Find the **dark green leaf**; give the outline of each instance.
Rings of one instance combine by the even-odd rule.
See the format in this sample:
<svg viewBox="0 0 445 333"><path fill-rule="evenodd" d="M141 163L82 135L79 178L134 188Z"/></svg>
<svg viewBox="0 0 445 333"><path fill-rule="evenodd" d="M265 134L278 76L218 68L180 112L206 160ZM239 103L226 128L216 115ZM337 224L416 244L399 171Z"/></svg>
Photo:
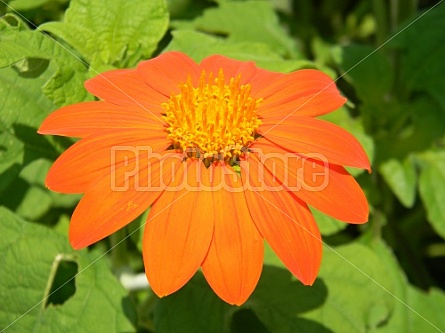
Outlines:
<svg viewBox="0 0 445 333"><path fill-rule="evenodd" d="M445 5L440 5L423 16L396 37L393 41L394 46L399 48L401 59L401 82L407 91L413 90L427 92L439 101L443 110L445 109L445 81L444 76L439 74L445 72L445 39L445 35L443 32L445 29Z"/></svg>

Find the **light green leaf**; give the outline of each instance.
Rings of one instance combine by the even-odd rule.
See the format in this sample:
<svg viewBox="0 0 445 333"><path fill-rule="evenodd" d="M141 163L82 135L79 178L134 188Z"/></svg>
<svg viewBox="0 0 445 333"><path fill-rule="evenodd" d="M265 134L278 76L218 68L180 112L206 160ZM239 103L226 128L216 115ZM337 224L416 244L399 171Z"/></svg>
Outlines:
<svg viewBox="0 0 445 333"><path fill-rule="evenodd" d="M374 253L366 247L358 244L344 246L324 249L323 261L319 276L326 284L327 296L322 305L304 315L305 318L314 320L327 327L334 332L345 333L366 332L376 328L381 325L389 318L394 300L383 288L392 289L391 280L387 277L385 267L380 263L381 259Z"/></svg>
<svg viewBox="0 0 445 333"><path fill-rule="evenodd" d="M135 0L131 1L123 0L98 1L72 0L65 14L64 22L51 22L43 24L40 28L63 39L78 51L87 61L94 70L99 70L102 65L111 65L119 67L130 67L135 65L139 60L147 58L155 51L157 44L165 33L168 25L168 17L167 6L164 0Z"/></svg>
<svg viewBox="0 0 445 333"><path fill-rule="evenodd" d="M29 78L19 73L11 68L0 69L0 115L0 193L13 181L23 165L41 156L53 159L58 156L54 147L43 137L36 133L36 129L45 116L49 114L54 108L54 104L41 92L41 86L50 77L52 72L51 68L47 69L43 74L36 78Z"/></svg>
<svg viewBox="0 0 445 333"><path fill-rule="evenodd" d="M69 245L66 238L52 230L20 219L4 208L0 208L0 226L2 233L0 240L0 250L2 254L2 264L0 268L0 293L2 301L0 305L0 327L9 328L13 332L129 332L135 331L133 324L136 315L126 292L109 270L103 259L88 251L74 252ZM66 263L75 263L78 274L74 276L75 288L69 292L65 289L63 304L52 304L50 300L61 300L54 296L48 299L54 277L57 281L57 273ZM97 316L97 309L101 310Z"/></svg>
<svg viewBox="0 0 445 333"><path fill-rule="evenodd" d="M345 229L348 225L347 223L337 220L323 213L312 207L311 208L312 214L313 214L322 235L325 236L329 236L334 234L340 231Z"/></svg>
<svg viewBox="0 0 445 333"><path fill-rule="evenodd" d="M415 200L417 176L413 159L408 157L402 162L393 158L380 165L380 172L385 180L401 203L405 206L409 208L413 206Z"/></svg>
<svg viewBox="0 0 445 333"><path fill-rule="evenodd" d="M268 45L254 42L245 41L235 42L201 33L190 30L177 30L172 32L173 38L165 51L180 51L187 54L196 61L199 62L206 57L214 54L218 54L244 61L254 61L260 67L270 70L281 72L289 72L297 69L306 68L316 68L315 64L306 60L284 60L281 56L271 49ZM196 47L198 45L201 47Z"/></svg>
<svg viewBox="0 0 445 333"><path fill-rule="evenodd" d="M83 82L88 78L86 65L75 55L74 51L68 49L49 37L37 31L32 31L24 28L22 23L16 16L10 15L6 18L0 19L0 68L16 64L18 70L22 75L31 79L39 77L45 72L49 62L51 71L51 75L45 77L45 81L39 81L40 86L44 86L43 90L58 106L77 102L85 100L92 100L92 96L88 94L83 86ZM15 20L12 25L10 20ZM47 61L43 61L40 59L46 59Z"/></svg>
<svg viewBox="0 0 445 333"><path fill-rule="evenodd" d="M445 318L443 315L443 310L445 307L445 296L444 292L434 288L427 292L421 291L413 287L408 288L407 303L413 310L406 310L410 313L410 332L428 332L435 333L445 330Z"/></svg>
<svg viewBox="0 0 445 333"><path fill-rule="evenodd" d="M410 285L402 271L399 267L395 256L391 249L387 245L380 241L376 241L372 240L368 245L379 258L381 263L385 268L385 276L392 281L392 288L388 288L388 292L394 300L391 315L385 323L372 332L387 333L400 332L413 333L422 332L433 333L445 330L445 321L441 311L445 305L445 294L437 289L433 289L429 292L420 291Z"/></svg>
<svg viewBox="0 0 445 333"><path fill-rule="evenodd" d="M428 219L434 229L441 237L445 239L445 170L445 151L439 152L428 152L421 156L421 157L424 162L421 166L421 173L419 179L419 189L421 197L427 212Z"/></svg>
<svg viewBox="0 0 445 333"><path fill-rule="evenodd" d="M302 58L295 42L280 25L278 17L270 1L255 1L249 0L237 2L236 1L220 2L217 8L212 8L205 10L203 16L197 18L190 24L177 24L176 27L183 27L190 26L197 30L217 34L228 34L227 40L234 42L240 42L261 43L269 46L280 55L295 58Z"/></svg>

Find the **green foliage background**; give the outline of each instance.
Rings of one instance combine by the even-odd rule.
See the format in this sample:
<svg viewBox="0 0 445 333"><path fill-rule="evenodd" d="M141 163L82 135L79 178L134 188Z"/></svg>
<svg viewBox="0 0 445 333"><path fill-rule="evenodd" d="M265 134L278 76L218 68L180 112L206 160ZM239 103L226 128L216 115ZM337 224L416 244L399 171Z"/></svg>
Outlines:
<svg viewBox="0 0 445 333"><path fill-rule="evenodd" d="M445 5L442 1L414 0L387 1L383 0L248 0L244 1L178 0L108 0L0 0L0 185L0 330L8 332L259 332L379 332L445 332L445 61ZM183 51L197 61L216 53L242 60L254 60L259 67L286 73L301 68L317 68L331 75L349 101L346 107L324 117L353 133L362 143L372 160L373 174L350 170L364 188L371 206L370 222L360 226L348 225L314 211L325 241L322 269L313 287L305 287L290 274L269 249L266 254L264 270L256 291L242 307L232 307L216 298L199 272L183 289L164 299L158 299L149 290L127 291L118 280L125 272L131 274L143 272L140 248L140 218L125 229L86 250L72 251L67 239L69 217L80 196L57 194L44 188L44 179L50 165L73 141L69 139L38 136L36 129L45 117L60 106L94 99L84 90L83 81L105 70L129 67L167 50Z"/></svg>

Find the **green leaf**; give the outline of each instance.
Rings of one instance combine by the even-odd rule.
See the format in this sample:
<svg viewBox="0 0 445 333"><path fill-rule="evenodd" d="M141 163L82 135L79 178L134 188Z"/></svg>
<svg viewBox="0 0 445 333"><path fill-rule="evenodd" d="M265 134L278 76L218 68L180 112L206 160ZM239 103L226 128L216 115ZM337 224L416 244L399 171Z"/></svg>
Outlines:
<svg viewBox="0 0 445 333"><path fill-rule="evenodd" d="M165 51L180 51L187 54L196 61L199 62L206 57L215 54L220 54L232 58L244 61L254 61L260 67L270 70L282 72L288 72L302 68L316 68L315 64L306 60L285 60L267 45L259 43L247 41L236 42L221 38L210 36L206 34L189 30L177 30L172 32L173 38ZM195 46L200 44L200 48Z"/></svg>
<svg viewBox="0 0 445 333"><path fill-rule="evenodd" d="M102 65L111 65L121 67L130 67L135 65L139 60L147 58L155 51L157 44L165 33L168 25L168 14L165 0L136 0L132 1L122 0L98 1L72 0L66 14L63 22L51 22L41 25L40 29L51 33L63 39L78 51L87 61L94 71L101 70Z"/></svg>
<svg viewBox="0 0 445 333"><path fill-rule="evenodd" d="M38 159L31 162L22 168L17 178L5 189L4 193L8 193L2 199L2 204L13 211L20 216L31 221L37 221L43 217L52 208L71 208L79 199L79 195L68 195L49 191L45 188L44 181L52 162L45 159Z"/></svg>
<svg viewBox="0 0 445 333"><path fill-rule="evenodd" d="M445 6L441 5L435 8L423 16L408 28L398 35L392 42L393 47L398 47L401 55L402 54L400 67L401 71L401 77L400 82L403 82L404 89L409 91L411 90L427 92L435 98L441 105L442 109L445 109L445 81L442 75L438 73L445 73L445 63L443 60L445 57L445 36L443 32L445 29Z"/></svg>
<svg viewBox="0 0 445 333"><path fill-rule="evenodd" d="M445 170L445 151L438 152L428 152L421 156L424 163L421 166L421 173L419 179L419 189L421 197L427 212L428 220L437 233L443 238L445 239Z"/></svg>
<svg viewBox="0 0 445 333"><path fill-rule="evenodd" d="M329 328L330 326L315 320L306 318L304 314L318 308L323 307L327 299L329 292L323 279L317 279L312 286L304 286L292 276L286 268L265 265L263 269L262 275L256 290L242 308L253 310L256 316L270 332L279 333L306 332L315 332L326 333L331 332Z"/></svg>
<svg viewBox="0 0 445 333"><path fill-rule="evenodd" d="M313 287L306 287L291 277L290 273L286 269L266 265L263 270L262 276L256 289L247 302L241 307L231 306L219 299L210 288L201 273L196 274L192 280L180 290L172 295L157 301L155 306L154 317L156 332L162 333L191 332L195 333L220 332L272 332L276 333L307 332L315 332L326 333L330 332L327 328L311 320L299 317L301 313L308 311L321 305L326 297L327 291L323 281L317 280ZM205 322L199 318L206 318Z"/></svg>
<svg viewBox="0 0 445 333"><path fill-rule="evenodd" d="M39 7L52 0L14 0L9 3L9 6L18 11L25 11Z"/></svg>
<svg viewBox="0 0 445 333"><path fill-rule="evenodd" d="M404 332L408 333L429 332L433 333L441 330L445 330L445 321L441 310L444 306L445 298L445 294L441 291L433 289L429 292L420 291L410 285L402 271L399 267L395 256L391 248L381 241L372 240L367 244L379 258L381 263L385 268L385 276L392 281L392 288L388 288L388 292L394 300L391 315L386 322L379 327L375 332L382 333Z"/></svg>
<svg viewBox="0 0 445 333"><path fill-rule="evenodd" d="M284 29L280 26L279 19L270 1L249 1L236 1L220 2L217 8L210 8L204 11L203 16L199 17L189 24L176 24L177 27L186 27L190 26L197 30L220 35L228 35L227 40L238 43L242 42L259 43L265 44L282 56L297 58L301 58L301 55L294 40L290 38Z"/></svg>
<svg viewBox="0 0 445 333"><path fill-rule="evenodd" d="M345 229L348 225L347 223L337 220L323 213L312 207L311 208L312 214L313 214L322 235L325 236L329 236L341 231Z"/></svg>
<svg viewBox="0 0 445 333"><path fill-rule="evenodd" d="M431 332L433 333L445 330L445 319L443 315L443 310L445 307L445 296L444 292L434 288L427 292L421 291L413 287L408 288L407 303L413 310L410 316L410 326L411 332ZM414 313L415 310L418 313Z"/></svg>
<svg viewBox="0 0 445 333"><path fill-rule="evenodd" d="M0 69L0 120L0 192L4 190L15 178L19 172L21 167L34 159L42 156L47 158L54 159L57 155L55 148L43 137L36 133L36 129L44 118L54 109L54 105L41 91L41 86L50 77L52 72L51 68L47 69L43 74L36 78L29 78L17 72L11 68Z"/></svg>
<svg viewBox="0 0 445 333"><path fill-rule="evenodd" d="M416 188L417 176L414 161L412 158L407 157L403 162L395 159L391 159L386 161L381 165L379 170L385 180L400 202L406 207L411 208L415 202Z"/></svg>
<svg viewBox="0 0 445 333"><path fill-rule="evenodd" d="M380 263L381 259L365 246L358 244L353 244L334 248L325 248L322 265L319 275L326 285L327 291L327 297L321 306L305 314L305 318L314 320L335 332L347 333L364 332L372 330L383 324L389 317L394 301L393 297L384 290L392 288L391 280L387 278L385 267Z"/></svg>
<svg viewBox="0 0 445 333"><path fill-rule="evenodd" d="M2 233L0 240L0 250L2 254L2 264L0 268L0 294L2 298L0 305L0 328L10 328L13 332L133 332L134 328L135 311L125 290L111 273L103 260L95 254L88 251L74 252L69 245L66 238L51 229L21 220L8 210L0 207L0 226ZM48 297L60 267L68 263L74 263L78 271L74 278L75 284L75 292L65 289L63 304L53 305L50 301L61 297L60 292ZM96 315L99 308L101 315ZM62 279L61 286L66 281Z"/></svg>
<svg viewBox="0 0 445 333"><path fill-rule="evenodd" d="M230 314L235 309L218 298L213 292L205 281L201 273L197 273L183 288L171 295L157 300L154 309L154 323L157 333L175 333L179 332L188 333L226 332L229 324Z"/></svg>
<svg viewBox="0 0 445 333"><path fill-rule="evenodd" d="M16 17L10 14L8 17L0 20L0 68L10 66L16 64L17 69L24 76L28 78L38 78L46 71L47 63L41 61L41 59L49 60L51 75L45 77L45 81L39 81L40 86L44 86L43 90L54 102L58 106L69 104L86 100L91 100L94 98L83 88L83 83L88 77L86 66L74 52L53 39L37 31L32 31L22 27L25 25ZM13 19L17 21L12 24L9 22Z"/></svg>
<svg viewBox="0 0 445 333"><path fill-rule="evenodd" d="M352 44L348 46L334 48L333 55L336 62L345 73L344 78L352 84L356 90L358 95L362 101L366 101L373 104L383 101L383 96L388 93L393 83L394 77L390 62L383 53L379 52L372 53L376 50L370 46Z"/></svg>

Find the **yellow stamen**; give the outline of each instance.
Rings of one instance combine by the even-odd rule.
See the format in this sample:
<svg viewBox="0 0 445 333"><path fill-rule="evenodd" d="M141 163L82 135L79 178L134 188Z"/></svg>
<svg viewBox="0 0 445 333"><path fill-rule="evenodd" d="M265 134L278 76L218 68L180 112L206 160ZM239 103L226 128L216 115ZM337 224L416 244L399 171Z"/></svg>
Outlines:
<svg viewBox="0 0 445 333"><path fill-rule="evenodd" d="M172 95L167 103L161 104L165 111L164 119L167 123L167 137L171 140L174 147L187 153L187 156L201 158L207 167L215 160L224 160L232 165L239 156L243 154L245 149L254 139L256 129L261 125L261 121L256 115L256 110L262 99L255 99L250 96L251 88L250 84L240 85L241 76L233 77L226 85L223 70L219 69L218 77L214 78L212 71L208 75L202 70L198 86L194 87L190 76L185 83L179 84L180 94Z"/></svg>

